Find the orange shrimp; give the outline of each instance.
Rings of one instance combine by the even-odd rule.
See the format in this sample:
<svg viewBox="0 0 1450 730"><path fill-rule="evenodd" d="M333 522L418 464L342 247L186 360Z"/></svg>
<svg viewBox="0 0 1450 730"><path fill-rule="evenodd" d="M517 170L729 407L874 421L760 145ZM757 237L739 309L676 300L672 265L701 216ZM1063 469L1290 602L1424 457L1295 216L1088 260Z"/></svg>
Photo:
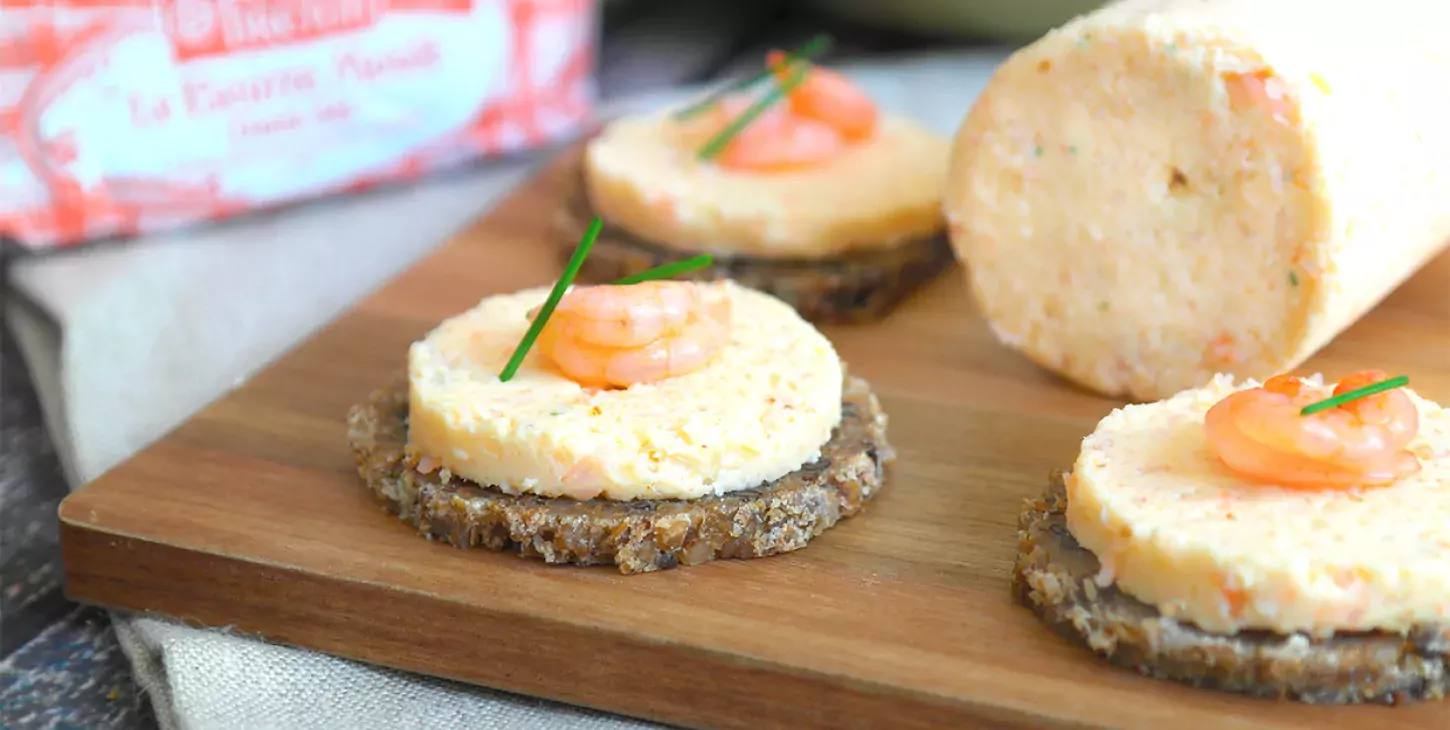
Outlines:
<svg viewBox="0 0 1450 730"><path fill-rule="evenodd" d="M835 129L819 121L794 115L788 108L777 106L768 109L737 134L716 157L716 163L727 169L768 172L811 167L830 159L844 147L845 141ZM751 103L743 99L727 99L696 119L687 120L683 129L691 143L697 145L715 135L747 109Z"/></svg>
<svg viewBox="0 0 1450 730"><path fill-rule="evenodd" d="M747 111L752 104L752 100L742 97L733 97L724 99L695 116L677 122L691 143L702 143L715 135L734 120ZM758 128L777 129L787 122L790 113L787 108L777 105L768 108L758 115L744 131Z"/></svg>
<svg viewBox="0 0 1450 730"><path fill-rule="evenodd" d="M875 131L879 114L875 102L844 76L812 65L801 82L790 91L784 104L768 109L732 138L715 160L725 169L768 172L809 168L829 160L851 143L868 139ZM688 139L717 134L747 109L750 103L738 97L722 101L707 114L685 123ZM782 80L794 72L793 66L784 63L784 54L773 52L767 58L767 66Z"/></svg>
<svg viewBox="0 0 1450 730"><path fill-rule="evenodd" d="M1267 111L1271 117L1284 124L1293 123L1297 117L1297 107L1295 102L1289 97L1284 82L1267 69L1250 73L1226 73L1221 76L1233 108L1237 110L1259 109Z"/></svg>
<svg viewBox="0 0 1450 730"><path fill-rule="evenodd" d="M843 74L813 65L805 77L789 94L789 106L794 115L820 121L832 126L846 139L856 141L869 138L874 132L879 116L878 108L871 98ZM785 54L780 51L772 51L767 56L767 64L782 81L794 71L785 62Z"/></svg>
<svg viewBox="0 0 1450 730"><path fill-rule="evenodd" d="M728 343L731 315L729 297L712 286L682 281L652 281L623 286L605 285L571 289L560 301L536 342L537 350L567 377L587 387L625 387L683 375L703 368ZM528 314L531 321L538 313L537 308Z"/></svg>
<svg viewBox="0 0 1450 730"><path fill-rule="evenodd" d="M719 164L727 168L763 171L778 171L808 167L824 162L837 154L844 144L841 134L827 124L812 119L782 115L765 124L753 124L747 127L726 146L717 159Z"/></svg>
<svg viewBox="0 0 1450 730"><path fill-rule="evenodd" d="M1382 486L1421 470L1420 462L1406 447L1419 430L1418 409L1404 391L1391 390L1350 401L1328 410L1301 416L1301 408L1331 396L1325 389L1317 388L1296 377L1281 375L1269 379L1262 387L1235 392L1210 408L1205 418L1206 441L1227 467L1250 480L1301 489ZM1331 395L1338 395L1387 379L1384 372L1372 370L1356 373L1340 381Z"/></svg>

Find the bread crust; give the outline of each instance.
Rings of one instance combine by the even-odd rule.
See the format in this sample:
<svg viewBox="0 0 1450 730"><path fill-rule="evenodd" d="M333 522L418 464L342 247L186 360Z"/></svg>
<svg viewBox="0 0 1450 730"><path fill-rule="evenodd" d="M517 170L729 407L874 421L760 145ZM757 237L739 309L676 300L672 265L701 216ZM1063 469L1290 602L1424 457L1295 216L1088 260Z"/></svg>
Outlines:
<svg viewBox="0 0 1450 730"><path fill-rule="evenodd" d="M1287 636L1264 632L1242 632L1234 636L1215 635L1168 617L1111 585L1102 588L1094 580L1101 570L1098 558L1078 544L1065 525L1066 491L1061 473L1053 475L1044 496L1027 504L1019 520L1019 552L1013 571L1012 591L1017 601L1034 612L1058 633L1115 664L1154 678L1264 698L1290 699L1312 704L1397 703L1444 698L1450 679L1450 626L1423 626L1403 635L1375 632L1338 634L1321 640L1298 634Z"/></svg>
<svg viewBox="0 0 1450 730"><path fill-rule="evenodd" d="M744 286L766 292L788 303L804 318L815 323L860 323L879 320L955 264L955 256L945 232L930 238L911 241L898 246L818 259L773 259L747 255L729 256L715 254L712 266L672 277L689 280L732 279ZM581 283L606 283L672 262L688 259L705 252L680 250L645 241L603 220L603 228L575 279ZM554 221L561 260L569 259L596 214L587 197L582 174L577 177Z"/></svg>
<svg viewBox="0 0 1450 730"><path fill-rule="evenodd" d="M816 461L762 487L692 500L585 501L510 494L440 471L423 474L416 469L416 458L405 453L407 438L408 386L404 378L373 393L367 402L352 407L348 418L350 442L359 476L390 513L415 526L421 535L462 548L475 547L512 552L554 564L613 565L624 574L644 573L714 560L762 557L799 549L841 520L859 513L884 485L886 465L895 455L886 437L886 418L865 380L847 375L843 390L842 420Z"/></svg>

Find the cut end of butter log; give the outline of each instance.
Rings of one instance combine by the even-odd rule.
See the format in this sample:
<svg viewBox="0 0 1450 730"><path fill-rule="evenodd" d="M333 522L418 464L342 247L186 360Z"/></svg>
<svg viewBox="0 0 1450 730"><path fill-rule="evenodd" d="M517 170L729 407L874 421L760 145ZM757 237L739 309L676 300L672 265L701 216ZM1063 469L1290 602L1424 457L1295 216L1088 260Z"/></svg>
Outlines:
<svg viewBox="0 0 1450 730"><path fill-rule="evenodd" d="M944 202L953 245L968 269L973 294L999 339L1064 377L1107 395L1153 401L1205 382L1216 372L1260 379L1294 368L1339 334L1440 251L1450 239L1450 94L1432 92L1429 80L1450 78L1450 48L1434 35L1450 21L1450 3L1386 0L1367 12L1362 4L1297 0L1123 0L1078 18L1016 53L997 72L957 131Z"/></svg>

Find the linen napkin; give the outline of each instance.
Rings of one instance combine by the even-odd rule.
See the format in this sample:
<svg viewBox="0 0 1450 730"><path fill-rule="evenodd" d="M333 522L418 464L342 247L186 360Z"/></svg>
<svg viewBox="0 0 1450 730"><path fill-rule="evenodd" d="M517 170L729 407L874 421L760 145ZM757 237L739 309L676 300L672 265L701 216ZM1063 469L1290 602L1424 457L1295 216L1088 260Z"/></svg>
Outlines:
<svg viewBox="0 0 1450 730"><path fill-rule="evenodd" d="M139 685L150 694L162 730L264 730L272 728L291 730L393 730L411 728L498 730L621 730L663 727L655 724L440 679L414 675L293 648L270 644L218 631L199 631L168 622L117 616L114 624L119 641L130 659Z"/></svg>

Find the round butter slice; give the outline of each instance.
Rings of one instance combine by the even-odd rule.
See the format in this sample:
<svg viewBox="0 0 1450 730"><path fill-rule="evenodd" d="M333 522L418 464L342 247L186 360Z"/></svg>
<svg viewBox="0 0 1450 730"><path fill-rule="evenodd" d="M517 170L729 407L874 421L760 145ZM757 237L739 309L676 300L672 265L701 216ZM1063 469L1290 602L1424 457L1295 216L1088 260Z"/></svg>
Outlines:
<svg viewBox="0 0 1450 730"><path fill-rule="evenodd" d="M1371 13L1358 3L1291 0L1125 0L1082 16L1018 52L1000 67L958 130L944 203L953 244L970 272L972 291L1000 339L1049 369L1104 394L1154 401L1205 382L1217 372L1262 379L1295 368L1355 321L1450 242L1450 95L1423 93L1423 79L1450 77L1450 50L1438 33L1450 20L1450 4L1405 0L1378 2Z"/></svg>
<svg viewBox="0 0 1450 730"><path fill-rule="evenodd" d="M527 312L544 301L550 290L542 288L486 298L474 308L442 323L409 350L410 402L409 447L457 475L507 493L583 499L690 499L755 487L778 478L817 458L840 420L843 366L829 341L777 298L727 282L712 283L732 299L733 321L730 343L703 369L666 380L614 390L585 389L562 375L534 350L507 384L497 378L528 327Z"/></svg>
<svg viewBox="0 0 1450 730"><path fill-rule="evenodd" d="M1230 376L1218 376L1208 385L1153 404L1129 406L1112 412L1085 441L1068 483L1067 524L1074 537L1102 561L1105 579L1168 616L1223 635L1256 628L1283 634L1382 630L1394 632L1445 621L1450 603L1450 411L1410 392L1420 411L1420 432L1408 447L1420 458L1423 470L1390 486L1359 491L1304 491L1244 482L1219 462L1205 440L1203 421L1208 408L1236 390L1260 385L1251 380L1236 386Z"/></svg>
<svg viewBox="0 0 1450 730"><path fill-rule="evenodd" d="M702 141L695 130L675 124L666 113L617 119L588 145L583 165L588 200L603 220L642 239L663 246L693 252L749 255L762 258L826 258L857 250L879 250L938 235L946 228L940 206L950 144L947 139L906 119L883 117L873 138L849 147L828 163L801 170L781 172L733 171L695 159Z"/></svg>

